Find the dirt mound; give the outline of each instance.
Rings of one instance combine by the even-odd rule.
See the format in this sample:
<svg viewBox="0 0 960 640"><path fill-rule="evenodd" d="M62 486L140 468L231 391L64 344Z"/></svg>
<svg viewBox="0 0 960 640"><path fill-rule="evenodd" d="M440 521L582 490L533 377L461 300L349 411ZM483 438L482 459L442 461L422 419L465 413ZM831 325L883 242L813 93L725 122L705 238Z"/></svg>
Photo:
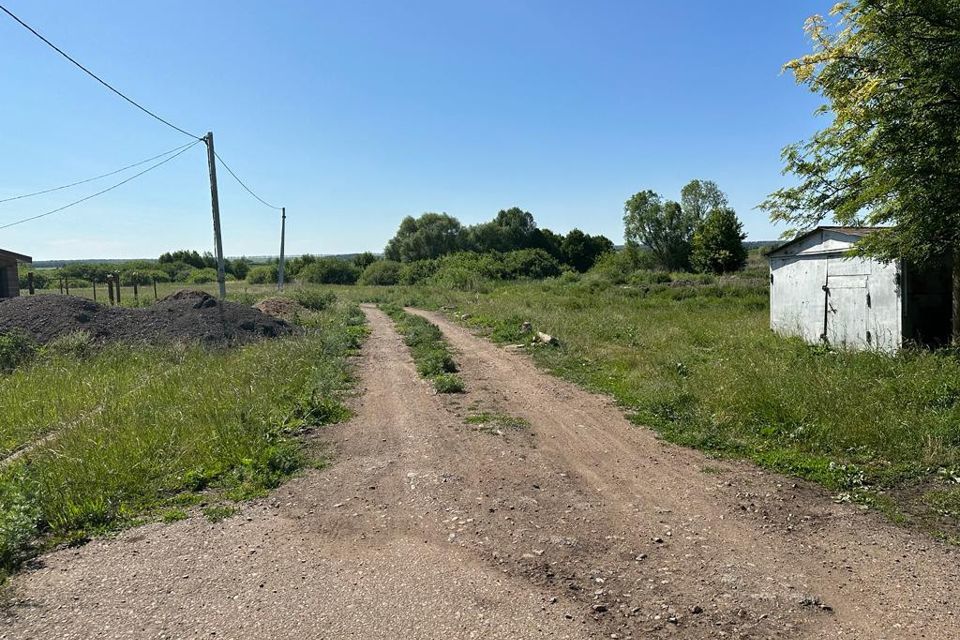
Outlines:
<svg viewBox="0 0 960 640"><path fill-rule="evenodd" d="M87 299L53 294L14 298L0 301L0 333L18 330L25 331L42 344L61 336L78 331L87 332L96 342L124 341L157 343L179 341L212 344L225 344L283 335L291 332L292 328L286 321L269 316L254 308L231 302L222 302L204 292L185 290L171 295L149 307L134 309L119 307L107 307Z"/></svg>
<svg viewBox="0 0 960 640"><path fill-rule="evenodd" d="M254 308L268 315L284 319L289 322L292 322L298 314L306 313L307 309L297 302L289 298L275 297L267 298L254 305Z"/></svg>

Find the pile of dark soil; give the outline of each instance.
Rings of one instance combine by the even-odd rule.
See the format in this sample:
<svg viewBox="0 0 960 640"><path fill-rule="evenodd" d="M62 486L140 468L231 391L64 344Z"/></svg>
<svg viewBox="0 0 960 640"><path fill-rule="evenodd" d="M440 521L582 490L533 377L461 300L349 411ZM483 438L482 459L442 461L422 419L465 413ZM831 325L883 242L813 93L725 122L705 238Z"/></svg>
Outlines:
<svg viewBox="0 0 960 640"><path fill-rule="evenodd" d="M0 333L23 330L40 343L46 343L58 337L78 331L85 331L97 342L120 341L157 343L174 342L198 342L208 344L228 344L278 336L290 333L293 329L286 321L269 316L256 309L238 303L222 302L204 292L185 290L171 295L151 306L137 309L105 306L84 298L51 294L0 300Z"/></svg>

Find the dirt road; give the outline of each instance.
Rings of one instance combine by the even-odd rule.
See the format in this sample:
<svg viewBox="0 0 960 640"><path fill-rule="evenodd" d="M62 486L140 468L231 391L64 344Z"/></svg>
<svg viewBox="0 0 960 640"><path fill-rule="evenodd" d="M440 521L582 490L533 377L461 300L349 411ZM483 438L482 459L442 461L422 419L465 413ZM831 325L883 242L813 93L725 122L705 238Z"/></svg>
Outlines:
<svg viewBox="0 0 960 640"><path fill-rule="evenodd" d="M373 329L360 362L361 390L354 420L323 432L335 449L335 465L291 481L270 498L217 525L195 518L171 525L153 525L42 558L41 566L13 580L16 603L0 630L1 638L779 638L960 638L960 568L955 550L890 525L879 515L834 503L819 490L739 464L720 463L656 440L649 431L631 426L612 403L538 371L523 355L508 353L431 313L457 351L468 392L439 397L417 376L406 349L381 311L365 309ZM494 413L521 420L468 425L466 417Z"/></svg>

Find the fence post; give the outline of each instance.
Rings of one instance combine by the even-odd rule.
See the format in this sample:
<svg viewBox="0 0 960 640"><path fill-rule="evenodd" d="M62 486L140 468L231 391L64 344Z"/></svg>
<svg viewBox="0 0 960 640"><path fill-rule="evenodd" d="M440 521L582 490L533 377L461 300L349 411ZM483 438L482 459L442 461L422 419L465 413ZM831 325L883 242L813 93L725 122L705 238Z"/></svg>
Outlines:
<svg viewBox="0 0 960 640"><path fill-rule="evenodd" d="M66 295L70 295L69 277L65 278L65 283Z"/></svg>
<svg viewBox="0 0 960 640"><path fill-rule="evenodd" d="M59 277L59 293L62 295L64 293L63 288L63 276Z"/></svg>
<svg viewBox="0 0 960 640"><path fill-rule="evenodd" d="M32 271L27 273L28 288L30 295L34 295L35 291L34 284L34 275Z"/></svg>
<svg viewBox="0 0 960 640"><path fill-rule="evenodd" d="M155 300L156 301L158 300L157 287L157 282L155 277L153 278L152 279L153 289Z"/></svg>
<svg viewBox="0 0 960 640"><path fill-rule="evenodd" d="M108 288L110 305L113 306L115 298L114 295L114 290L113 275L107 275L106 277Z"/></svg>
<svg viewBox="0 0 960 640"><path fill-rule="evenodd" d="M138 280L136 274L134 274L133 289L135 306L139 306Z"/></svg>
<svg viewBox="0 0 960 640"><path fill-rule="evenodd" d="M91 281L93 292L93 299L96 303L97 299L97 293L95 276Z"/></svg>
<svg viewBox="0 0 960 640"><path fill-rule="evenodd" d="M117 305L121 305L121 286L120 273L114 274L114 278L116 286L116 299Z"/></svg>

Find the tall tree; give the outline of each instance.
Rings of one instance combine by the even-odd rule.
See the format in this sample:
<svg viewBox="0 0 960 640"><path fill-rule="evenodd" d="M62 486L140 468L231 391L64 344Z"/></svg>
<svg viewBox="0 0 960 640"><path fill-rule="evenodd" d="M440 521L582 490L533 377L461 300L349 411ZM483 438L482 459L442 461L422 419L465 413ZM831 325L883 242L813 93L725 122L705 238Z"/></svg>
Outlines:
<svg viewBox="0 0 960 640"><path fill-rule="evenodd" d="M728 206L727 198L714 181L694 179L681 189L681 207L687 215L699 222L704 220L711 211Z"/></svg>
<svg viewBox="0 0 960 640"><path fill-rule="evenodd" d="M614 246L609 239L601 235L592 236L583 232L579 229L573 228L564 238L562 242L562 258L563 262L579 272L585 272L591 268L602 254L613 250Z"/></svg>
<svg viewBox="0 0 960 640"><path fill-rule="evenodd" d="M671 270L684 270L689 268L690 244L697 221L693 216L685 213L679 203L672 201L664 201L660 195L650 190L635 193L626 201L624 211L625 239L628 247L648 246L659 266Z"/></svg>
<svg viewBox="0 0 960 640"><path fill-rule="evenodd" d="M712 209L698 226L693 236L691 244L691 264L696 271L720 274L741 270L746 263L747 255L743 242L746 236L742 230L742 225L733 209L724 206Z"/></svg>
<svg viewBox="0 0 960 640"><path fill-rule="evenodd" d="M405 262L434 258L460 250L462 246L463 227L457 219L444 213L424 213L418 219L408 216L402 221L397 233L388 243L385 249L385 257L390 260Z"/></svg>
<svg viewBox="0 0 960 640"><path fill-rule="evenodd" d="M776 191L761 205L775 221L785 221L802 230L831 218L843 225L890 225L858 243L858 251L884 259L903 258L920 263L954 254L955 269L960 267L960 33L960 0L861 0L836 4L832 11L833 25L819 15L808 19L805 28L814 46L814 52L785 64L797 81L828 100L819 111L833 116L829 124L807 140L784 148L785 171L797 175L799 184ZM960 324L956 305L960 298L955 290L955 330Z"/></svg>

